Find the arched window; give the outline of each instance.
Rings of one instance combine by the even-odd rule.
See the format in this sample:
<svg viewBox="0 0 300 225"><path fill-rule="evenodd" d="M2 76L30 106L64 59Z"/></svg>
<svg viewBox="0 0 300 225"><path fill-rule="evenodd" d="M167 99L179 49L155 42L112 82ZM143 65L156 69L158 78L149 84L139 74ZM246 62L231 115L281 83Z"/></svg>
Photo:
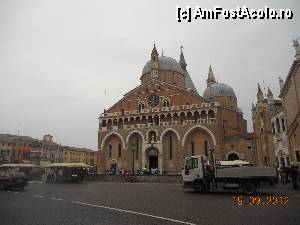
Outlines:
<svg viewBox="0 0 300 225"><path fill-rule="evenodd" d="M276 118L276 124L277 132L280 133L280 123L279 118Z"/></svg>
<svg viewBox="0 0 300 225"><path fill-rule="evenodd" d="M208 113L208 117L210 118L214 118L214 111L213 110L209 110Z"/></svg>
<svg viewBox="0 0 300 225"><path fill-rule="evenodd" d="M145 103L143 102L139 102L138 105L138 109L140 113L142 110L144 110L145 106Z"/></svg>
<svg viewBox="0 0 300 225"><path fill-rule="evenodd" d="M264 156L263 159L263 165L266 166L268 165L268 160L267 156Z"/></svg>
<svg viewBox="0 0 300 225"><path fill-rule="evenodd" d="M169 138L169 155L170 159L172 159L173 151L172 140L172 136L170 133Z"/></svg>
<svg viewBox="0 0 300 225"><path fill-rule="evenodd" d="M155 115L154 117L154 121L155 125L159 126L159 120L160 120L158 115Z"/></svg>
<svg viewBox="0 0 300 225"><path fill-rule="evenodd" d="M205 155L208 156L208 141L206 140L205 139L204 144Z"/></svg>
<svg viewBox="0 0 300 225"><path fill-rule="evenodd" d="M119 143L118 146L118 152L120 154L118 154L120 158L122 155L121 143Z"/></svg>
<svg viewBox="0 0 300 225"><path fill-rule="evenodd" d="M285 123L284 118L281 118L282 130L283 131L285 131Z"/></svg>
<svg viewBox="0 0 300 225"><path fill-rule="evenodd" d="M170 104L169 99L163 99L163 107L168 108L169 108Z"/></svg>
<svg viewBox="0 0 300 225"><path fill-rule="evenodd" d="M273 122L272 124L272 132L274 136L275 134L275 126Z"/></svg>
<svg viewBox="0 0 300 225"><path fill-rule="evenodd" d="M260 130L261 134L265 133L264 132L264 129L262 127Z"/></svg>
<svg viewBox="0 0 300 225"><path fill-rule="evenodd" d="M138 161L139 157L139 143L138 136L136 136L136 149L135 147L136 158Z"/></svg>
<svg viewBox="0 0 300 225"><path fill-rule="evenodd" d="M108 149L108 155L110 159L112 156L112 144L109 144Z"/></svg>
<svg viewBox="0 0 300 225"><path fill-rule="evenodd" d="M195 145L193 141L191 143L191 155L194 156L195 154Z"/></svg>

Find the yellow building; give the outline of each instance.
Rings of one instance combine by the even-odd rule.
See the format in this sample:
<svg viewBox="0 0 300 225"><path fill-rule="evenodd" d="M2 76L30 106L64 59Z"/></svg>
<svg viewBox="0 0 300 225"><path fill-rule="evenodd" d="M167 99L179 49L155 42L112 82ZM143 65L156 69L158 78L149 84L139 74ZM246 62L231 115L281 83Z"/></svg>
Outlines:
<svg viewBox="0 0 300 225"><path fill-rule="evenodd" d="M64 162L71 163L84 163L93 166L95 166L97 157L97 152L90 149L82 148L78 148L66 146L63 147Z"/></svg>

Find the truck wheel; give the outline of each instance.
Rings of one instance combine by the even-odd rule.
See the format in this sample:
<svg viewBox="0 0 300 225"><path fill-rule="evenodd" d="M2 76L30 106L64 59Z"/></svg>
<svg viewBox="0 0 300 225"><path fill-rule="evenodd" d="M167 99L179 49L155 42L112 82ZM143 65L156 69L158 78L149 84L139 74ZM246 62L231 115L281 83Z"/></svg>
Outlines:
<svg viewBox="0 0 300 225"><path fill-rule="evenodd" d="M195 182L193 187L195 192L204 192L206 190L205 186L203 182Z"/></svg>
<svg viewBox="0 0 300 225"><path fill-rule="evenodd" d="M243 188L243 193L247 195L252 195L256 193L256 188L257 188L255 183L253 182L245 182L243 185L242 190Z"/></svg>

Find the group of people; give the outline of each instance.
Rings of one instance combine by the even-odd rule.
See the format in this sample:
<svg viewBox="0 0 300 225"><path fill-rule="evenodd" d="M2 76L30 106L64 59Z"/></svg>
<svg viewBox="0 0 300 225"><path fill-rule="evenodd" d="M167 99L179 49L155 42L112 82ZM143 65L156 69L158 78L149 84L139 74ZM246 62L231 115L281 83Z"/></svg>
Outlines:
<svg viewBox="0 0 300 225"><path fill-rule="evenodd" d="M279 179L281 183L285 185L288 183L289 179L290 178L291 178L293 187L296 190L300 189L299 188L298 181L299 177L299 173L298 166L293 165L290 167L284 167L276 170L276 173L277 183L279 183Z"/></svg>
<svg viewBox="0 0 300 225"><path fill-rule="evenodd" d="M46 181L52 183L68 181L75 182L82 182L87 172L87 171L81 168L65 168L67 169L61 168L52 168L46 170Z"/></svg>
<svg viewBox="0 0 300 225"><path fill-rule="evenodd" d="M138 168L135 173L137 175L146 175L153 174L151 175L159 174L160 170L159 172L158 168L152 168L149 170L146 166L143 168ZM115 169L106 170L106 174L109 175L114 175L118 174L123 175L131 174L132 173L130 169L129 171L125 168L126 169L120 168L118 171Z"/></svg>

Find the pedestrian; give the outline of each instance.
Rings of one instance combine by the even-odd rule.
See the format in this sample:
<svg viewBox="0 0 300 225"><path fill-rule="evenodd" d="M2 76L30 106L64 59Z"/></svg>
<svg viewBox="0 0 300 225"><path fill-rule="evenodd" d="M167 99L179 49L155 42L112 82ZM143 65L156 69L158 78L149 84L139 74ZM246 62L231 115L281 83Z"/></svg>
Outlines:
<svg viewBox="0 0 300 225"><path fill-rule="evenodd" d="M293 188L296 190L300 189L299 188L298 181L298 166L291 166L290 175L292 179Z"/></svg>
<svg viewBox="0 0 300 225"><path fill-rule="evenodd" d="M276 175L275 183L278 184L279 182L279 168L277 167L275 167Z"/></svg>
<svg viewBox="0 0 300 225"><path fill-rule="evenodd" d="M284 166L281 170L281 181L283 185L286 185L287 183L287 175L288 169L285 167Z"/></svg>

